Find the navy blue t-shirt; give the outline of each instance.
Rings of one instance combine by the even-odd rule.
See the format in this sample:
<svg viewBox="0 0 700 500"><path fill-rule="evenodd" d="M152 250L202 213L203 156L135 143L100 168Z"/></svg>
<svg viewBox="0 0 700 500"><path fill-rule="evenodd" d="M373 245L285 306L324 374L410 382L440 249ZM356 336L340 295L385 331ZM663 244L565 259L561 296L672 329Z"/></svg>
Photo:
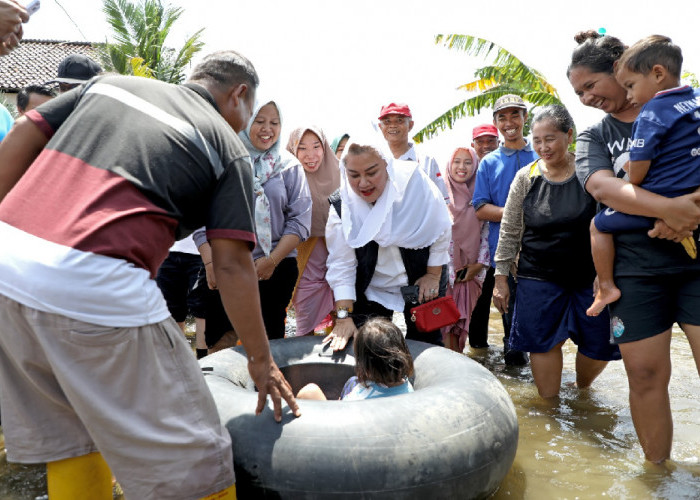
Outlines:
<svg viewBox="0 0 700 500"><path fill-rule="evenodd" d="M700 259L691 259L680 244L672 241L648 237L646 229L615 234L615 276L643 276L700 271ZM577 175L584 188L590 176L598 170L610 170L620 178L624 172L621 167L629 158L633 123L622 122L607 114L603 120L580 133L577 139L576 164ZM697 240L700 230L696 230L694 234Z"/></svg>
<svg viewBox="0 0 700 500"><path fill-rule="evenodd" d="M650 168L641 185L649 191L669 197L673 197L693 192L700 184L700 90L686 86L660 92L642 107L633 127L632 135L633 139L629 156L631 161L651 161Z"/></svg>

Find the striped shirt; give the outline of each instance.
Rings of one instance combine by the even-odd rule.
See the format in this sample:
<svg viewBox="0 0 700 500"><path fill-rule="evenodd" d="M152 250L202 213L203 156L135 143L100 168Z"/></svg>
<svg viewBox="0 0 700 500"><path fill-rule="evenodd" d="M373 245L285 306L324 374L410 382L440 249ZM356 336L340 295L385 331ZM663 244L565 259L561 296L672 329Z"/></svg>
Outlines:
<svg viewBox="0 0 700 500"><path fill-rule="evenodd" d="M153 277L173 242L206 224L208 237L244 240L254 245L252 170L245 147L220 114L211 95L199 85L174 86L159 81L133 77L111 76L98 78L39 107L26 114L51 140L0 206L0 293L33 308L101 325L117 327L141 326L161 321L170 315Z"/></svg>

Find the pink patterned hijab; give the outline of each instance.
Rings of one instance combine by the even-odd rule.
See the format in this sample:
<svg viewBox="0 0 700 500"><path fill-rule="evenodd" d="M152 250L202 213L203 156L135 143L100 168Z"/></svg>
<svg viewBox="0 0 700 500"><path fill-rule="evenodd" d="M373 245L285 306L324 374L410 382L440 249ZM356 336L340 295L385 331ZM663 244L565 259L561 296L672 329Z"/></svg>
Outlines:
<svg viewBox="0 0 700 500"><path fill-rule="evenodd" d="M444 173L449 199L449 210L453 220L452 230L453 248L453 261L454 269L458 270L477 262L480 243L480 236L483 223L477 219L474 209L471 204L475 183L478 160L475 150L469 147L459 147L453 153ZM472 169L467 175L466 182L458 182L454 180L452 173L452 166L455 156L461 151L466 151L472 158Z"/></svg>

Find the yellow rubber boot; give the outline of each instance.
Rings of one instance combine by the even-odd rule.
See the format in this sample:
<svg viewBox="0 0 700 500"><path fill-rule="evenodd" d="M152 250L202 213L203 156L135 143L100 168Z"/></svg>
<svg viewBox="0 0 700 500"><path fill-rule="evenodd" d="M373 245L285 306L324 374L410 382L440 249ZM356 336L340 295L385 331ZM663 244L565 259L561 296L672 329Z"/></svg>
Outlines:
<svg viewBox="0 0 700 500"><path fill-rule="evenodd" d="M204 497L199 500L233 500L237 499L236 494L235 484L230 487L208 496Z"/></svg>
<svg viewBox="0 0 700 500"><path fill-rule="evenodd" d="M113 499L112 488L111 471L100 453L96 452L85 455L47 463L47 477L49 500L109 500Z"/></svg>

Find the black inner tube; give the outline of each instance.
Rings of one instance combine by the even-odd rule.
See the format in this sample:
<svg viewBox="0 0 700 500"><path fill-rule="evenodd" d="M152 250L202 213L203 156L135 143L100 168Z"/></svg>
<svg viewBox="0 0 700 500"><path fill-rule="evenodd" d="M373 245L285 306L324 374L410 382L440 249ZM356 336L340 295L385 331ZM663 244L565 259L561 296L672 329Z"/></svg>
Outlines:
<svg viewBox="0 0 700 500"><path fill-rule="evenodd" d="M473 360L443 348L408 340L415 366L414 393L391 397L348 402L299 400L303 415L297 420L284 405L281 424L274 422L269 404L257 417L253 412L257 399L247 368L247 359L241 347L220 352L199 360L202 367L212 367L204 374L223 423L231 434L239 498L278 498L333 499L380 498L420 500L425 499L486 498L496 490L513 463L518 441L517 417L510 397L494 375ZM331 399L335 399L347 379L355 373L352 347L336 354L321 344L322 338L302 338L270 341L272 356L296 390L309 382L318 383Z"/></svg>
<svg viewBox="0 0 700 500"><path fill-rule="evenodd" d="M294 394L297 394L301 388L310 383L314 383L319 386L328 400L335 400L339 399L342 390L346 381L355 374L354 366L343 364L311 363L304 363L285 366L280 367L280 370L291 386Z"/></svg>

